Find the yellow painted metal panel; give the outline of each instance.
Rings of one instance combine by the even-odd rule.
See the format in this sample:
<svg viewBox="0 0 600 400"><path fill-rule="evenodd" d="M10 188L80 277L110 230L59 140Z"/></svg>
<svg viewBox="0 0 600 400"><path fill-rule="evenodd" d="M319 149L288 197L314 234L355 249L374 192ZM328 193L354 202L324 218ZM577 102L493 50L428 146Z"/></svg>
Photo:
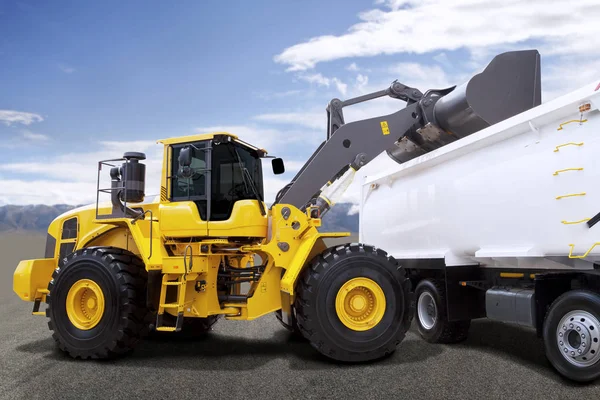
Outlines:
<svg viewBox="0 0 600 400"><path fill-rule="evenodd" d="M267 237L267 231L268 221L267 216L261 215L259 206L257 200L241 200L234 203L231 216L228 220L222 221L212 221L208 222L208 235L214 237ZM265 205L265 210L268 208Z"/></svg>
<svg viewBox="0 0 600 400"><path fill-rule="evenodd" d="M21 261L18 265L13 276L13 289L18 296L23 300L28 301L34 301L36 297L36 291L40 299L39 293L46 290L51 279L53 271L57 267L56 260L52 259L38 259Z"/></svg>
<svg viewBox="0 0 600 400"><path fill-rule="evenodd" d="M209 133L184 136L168 138L159 140L158 139L157 143L161 143L167 145L183 143L187 143L199 141L212 139L215 135L225 135L230 136L235 139L237 139L237 136L227 132L213 132Z"/></svg>
<svg viewBox="0 0 600 400"><path fill-rule="evenodd" d="M208 236L208 229L207 222L201 220L196 203L189 201L184 201L180 202L161 204L159 208L159 221L161 234L168 237L179 237L202 236Z"/></svg>

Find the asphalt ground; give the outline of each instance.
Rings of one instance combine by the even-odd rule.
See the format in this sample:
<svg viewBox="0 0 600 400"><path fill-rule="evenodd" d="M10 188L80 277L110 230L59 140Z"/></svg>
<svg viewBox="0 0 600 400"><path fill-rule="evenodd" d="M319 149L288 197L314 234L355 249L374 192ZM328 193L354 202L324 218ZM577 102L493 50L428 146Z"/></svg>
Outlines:
<svg viewBox="0 0 600 400"><path fill-rule="evenodd" d="M473 322L468 341L458 345L432 345L421 340L413 328L392 356L374 363L359 365L341 365L321 357L305 340L296 339L283 329L272 314L251 322L219 321L212 332L200 340L175 340L169 337L144 341L127 357L109 361L82 361L70 359L56 348L47 327L46 318L30 315L32 303L22 302L12 291L12 274L19 259L41 257L44 247L44 235L13 234L0 236L0 251L3 263L0 280L0 399L136 399L212 399L281 399L285 398L320 399L362 398L367 399L501 399L595 399L600 397L600 382L584 385L574 384L559 377L545 359L542 343L532 331L484 320Z"/></svg>

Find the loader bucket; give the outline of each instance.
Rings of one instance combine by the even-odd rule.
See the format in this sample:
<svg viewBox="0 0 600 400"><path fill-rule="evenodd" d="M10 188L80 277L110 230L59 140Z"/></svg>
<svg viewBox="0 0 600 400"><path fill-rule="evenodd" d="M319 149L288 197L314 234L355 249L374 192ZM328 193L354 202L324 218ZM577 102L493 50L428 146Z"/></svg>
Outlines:
<svg viewBox="0 0 600 400"><path fill-rule="evenodd" d="M541 104L540 61L540 56L537 50L507 52L496 56L483 71L442 97L435 103L432 124L426 131L418 131L399 141L394 148L388 150L388 154L399 163L404 162L497 123Z"/></svg>

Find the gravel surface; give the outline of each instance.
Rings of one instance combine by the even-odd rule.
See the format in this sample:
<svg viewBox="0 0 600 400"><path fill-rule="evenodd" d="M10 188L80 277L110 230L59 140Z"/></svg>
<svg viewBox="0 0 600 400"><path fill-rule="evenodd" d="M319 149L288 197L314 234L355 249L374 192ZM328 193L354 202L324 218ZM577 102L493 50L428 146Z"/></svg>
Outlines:
<svg viewBox="0 0 600 400"><path fill-rule="evenodd" d="M536 337L534 332L486 320L474 321L467 342L457 345L432 345L420 340L413 328L392 357L365 365L340 365L323 358L303 340L296 339L283 329L272 314L252 322L219 321L212 332L200 340L175 340L169 337L144 341L132 354L120 359L109 361L74 361L56 349L44 318L30 315L31 303L22 302L12 291L12 274L19 259L39 257L44 249L44 237L39 235L0 235L0 247L4 264L0 284L0 399L66 399L97 398L106 399L225 398L229 399L266 398L340 399L345 398L449 399L494 398L592 399L600 397L600 382L586 385L573 384L559 377L545 359L542 343Z"/></svg>

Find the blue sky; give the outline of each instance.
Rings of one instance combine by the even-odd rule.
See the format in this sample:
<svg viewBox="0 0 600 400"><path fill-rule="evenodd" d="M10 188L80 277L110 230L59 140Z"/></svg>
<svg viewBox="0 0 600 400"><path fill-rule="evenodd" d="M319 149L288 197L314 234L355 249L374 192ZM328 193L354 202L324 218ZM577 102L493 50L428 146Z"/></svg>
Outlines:
<svg viewBox="0 0 600 400"><path fill-rule="evenodd" d="M445 2L441 0L339 1L183 1L177 2L131 1L124 2L0 1L0 204L51 203L82 203L94 200L96 160L118 156L126 150L140 150L148 153L148 194L157 193L161 147L153 144L157 139L225 129L286 159L290 173L280 178L266 174L267 200L292 176L325 135L325 106L332 97L343 98L385 88L394 78L423 90L460 83L485 66L494 55L505 50L535 47L542 53L544 100L598 78L600 37L596 21L600 14L596 1L502 1L460 0ZM393 112L404 105L396 101L383 100L347 111L349 120ZM356 186L348 193L347 201L358 201Z"/></svg>

